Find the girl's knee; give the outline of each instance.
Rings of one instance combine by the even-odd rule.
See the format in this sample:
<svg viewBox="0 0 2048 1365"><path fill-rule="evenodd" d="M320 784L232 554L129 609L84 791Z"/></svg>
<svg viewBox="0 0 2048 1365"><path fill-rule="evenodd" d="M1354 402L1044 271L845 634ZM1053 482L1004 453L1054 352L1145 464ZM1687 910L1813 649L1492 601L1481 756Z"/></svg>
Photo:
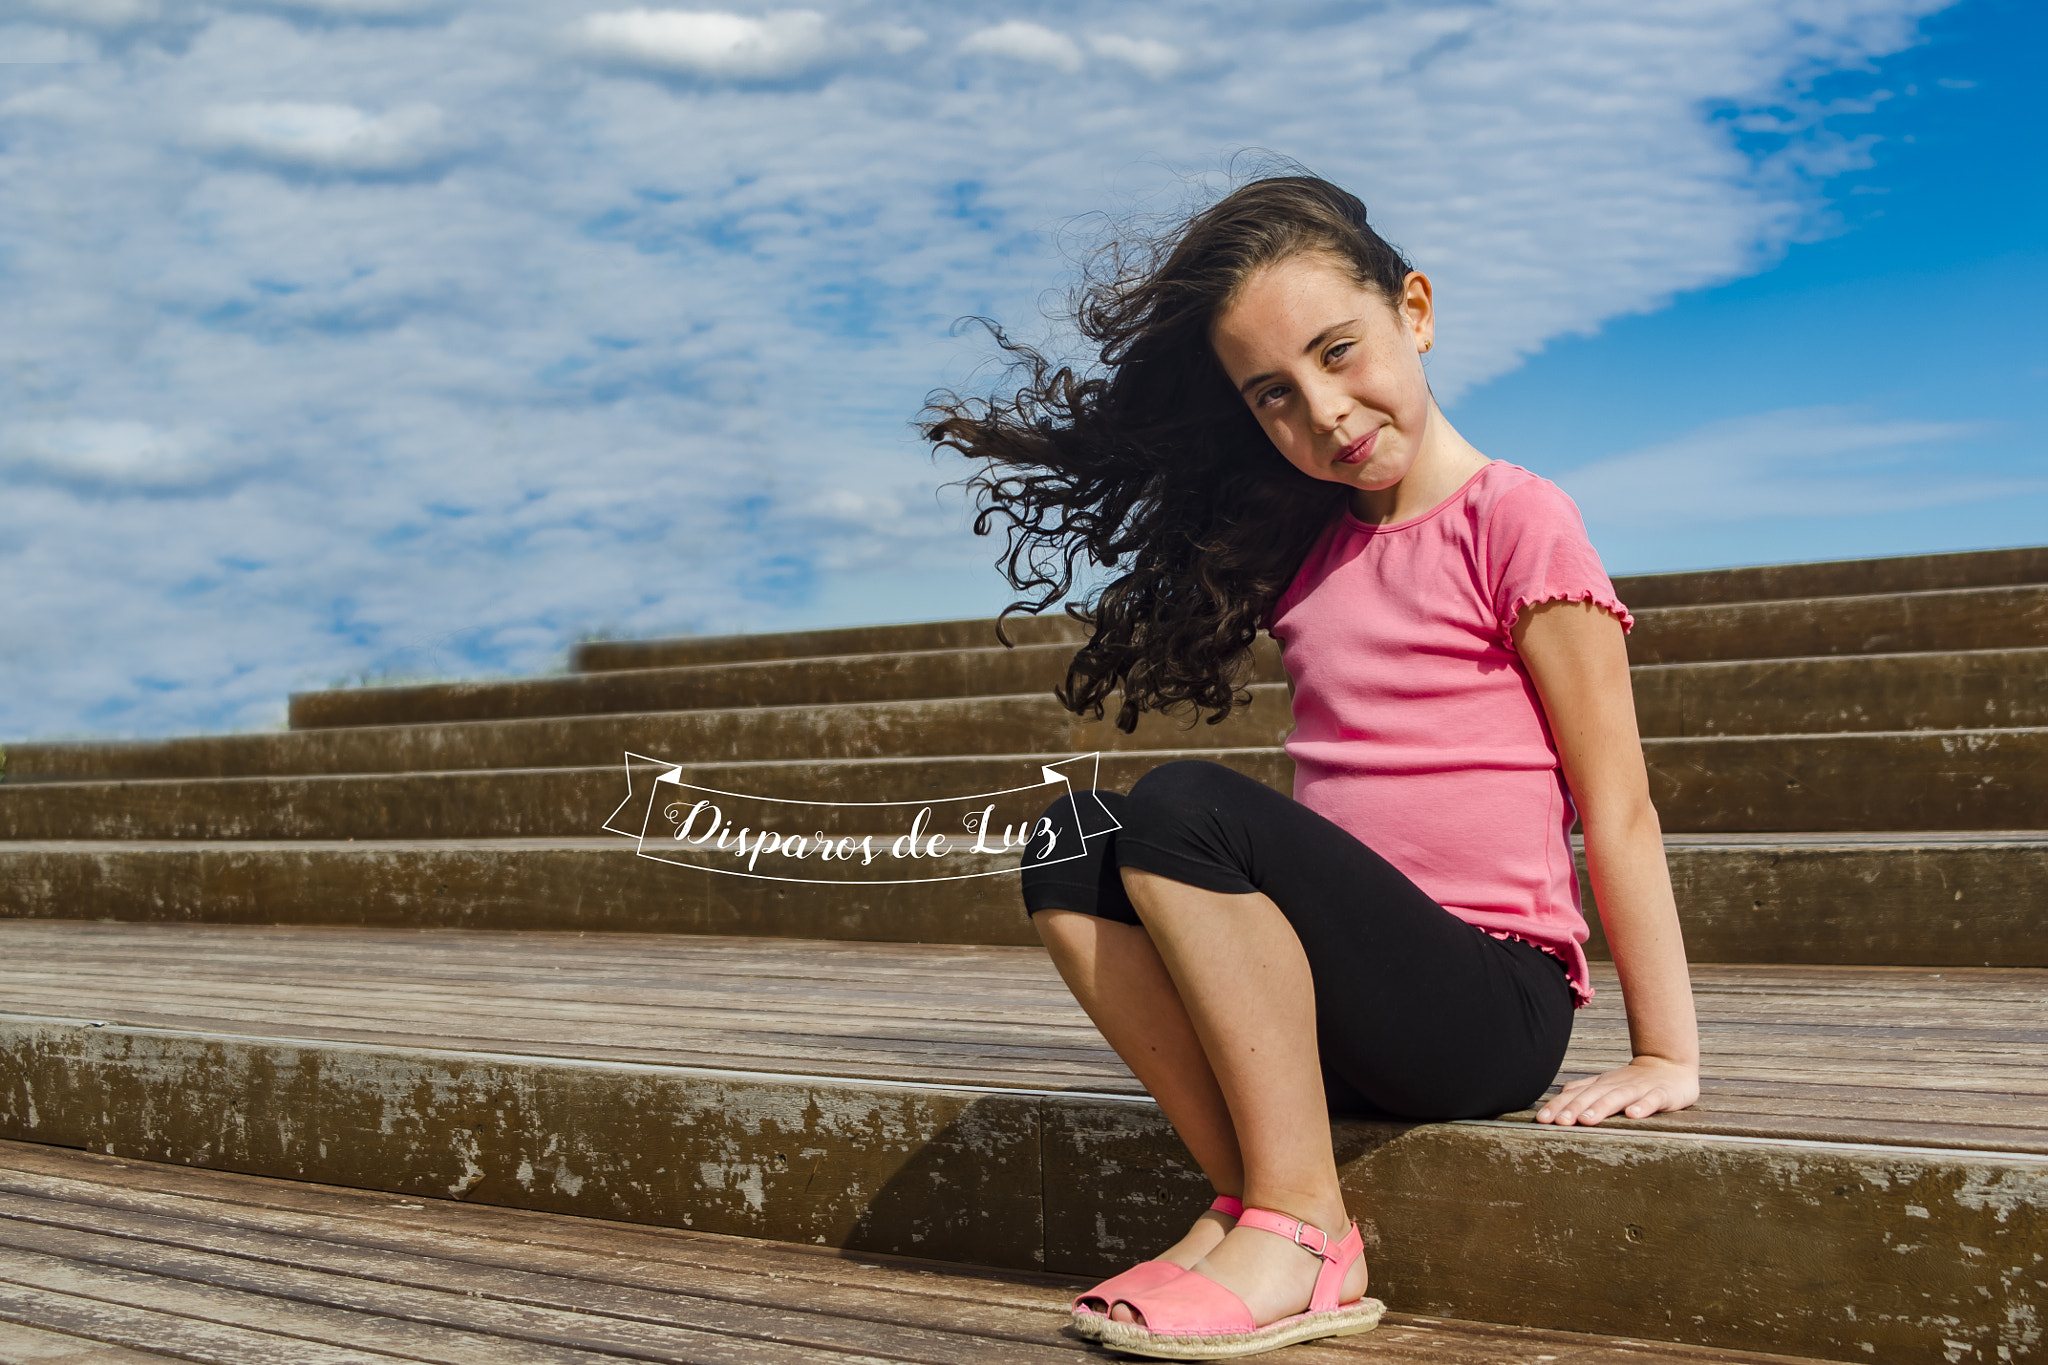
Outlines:
<svg viewBox="0 0 2048 1365"><path fill-rule="evenodd" d="M1147 772L1132 786L1129 801L1141 811L1162 808L1185 809L1191 806L1208 807L1227 802L1251 779L1219 763L1202 759L1184 759L1166 763Z"/></svg>
<svg viewBox="0 0 2048 1365"><path fill-rule="evenodd" d="M1055 855L1071 855L1086 841L1121 828L1128 799L1124 794L1111 790L1081 789L1058 796L1034 818L1028 828L1033 832L1026 846L1025 865L1045 860L1048 845ZM1044 837L1044 831L1050 831L1051 838Z"/></svg>

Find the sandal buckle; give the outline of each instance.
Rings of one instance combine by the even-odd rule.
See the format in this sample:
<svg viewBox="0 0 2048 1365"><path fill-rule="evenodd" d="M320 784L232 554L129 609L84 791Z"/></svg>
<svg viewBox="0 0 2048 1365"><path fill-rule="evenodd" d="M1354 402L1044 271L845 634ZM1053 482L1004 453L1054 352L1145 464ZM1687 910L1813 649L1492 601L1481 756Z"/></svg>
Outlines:
<svg viewBox="0 0 2048 1365"><path fill-rule="evenodd" d="M1295 1220L1296 1225L1291 1240L1299 1247L1325 1261L1330 1259L1329 1252L1330 1238L1326 1232L1301 1220ZM1302 1239L1303 1231L1315 1231L1321 1240L1321 1247L1313 1246Z"/></svg>

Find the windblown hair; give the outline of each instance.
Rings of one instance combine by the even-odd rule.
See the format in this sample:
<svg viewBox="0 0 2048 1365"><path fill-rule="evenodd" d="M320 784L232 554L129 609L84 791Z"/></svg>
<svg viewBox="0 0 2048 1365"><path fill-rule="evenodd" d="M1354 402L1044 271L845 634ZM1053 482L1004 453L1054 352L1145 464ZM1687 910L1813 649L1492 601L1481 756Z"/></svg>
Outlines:
<svg viewBox="0 0 2048 1365"><path fill-rule="evenodd" d="M1191 708L1214 725L1250 698L1244 689L1255 635L1349 489L1296 471L1274 447L1216 359L1208 336L1213 321L1257 271L1304 252L1325 253L1392 304L1401 294L1410 264L1369 226L1364 203L1335 185L1305 174L1257 179L1197 212L1159 239L1120 239L1095 254L1073 299L1074 322L1100 362L1083 370L1056 362L983 320L1009 358L1014 393L984 400L934 393L920 425L925 439L981 463L980 472L963 481L977 498L976 535L1002 525L1007 547L997 563L1020 598L1002 612L1037 614L1070 596L1079 560L1123 570L1086 603L1065 608L1090 630L1055 694L1068 710L1100 720L1111 692L1122 693L1115 725L1128 734L1143 711Z"/></svg>

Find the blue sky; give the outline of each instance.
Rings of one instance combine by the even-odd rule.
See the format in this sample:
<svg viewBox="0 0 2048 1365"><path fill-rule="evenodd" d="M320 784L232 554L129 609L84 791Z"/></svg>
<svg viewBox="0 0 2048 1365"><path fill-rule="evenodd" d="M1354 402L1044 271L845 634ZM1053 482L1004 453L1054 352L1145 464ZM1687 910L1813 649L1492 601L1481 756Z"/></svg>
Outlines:
<svg viewBox="0 0 2048 1365"><path fill-rule="evenodd" d="M2048 543L2048 338L2041 321L2048 313L2048 116L2035 59L2048 45L2048 10L2016 0L1973 0L1927 17L1916 46L1817 83L1816 96L1849 106L1830 123L1868 144L1864 162L1824 181L1825 207L1767 269L1713 289L1683 293L1668 308L1607 322L1595 337L1557 339L1528 364L1463 396L1451 416L1482 447L1558 479L1578 495L1614 572ZM1650 453L1621 481L1614 460Z"/></svg>
<svg viewBox="0 0 2048 1365"><path fill-rule="evenodd" d="M953 322L980 313L1057 343L1048 308L1109 215L1168 213L1216 185L1240 148L1271 148L1352 186L1437 283L1442 319L1431 379L1468 436L1573 491L1614 571L2035 542L2048 521L2048 468L2029 439L2042 403L2041 109L2021 64L2047 34L2036 10L2005 0L1386 0L1375 5L809 1L804 8L647 9L565 0L0 0L0 738L276 725L288 690L352 679L507 673L557 667L578 636L770 629L992 613L1006 599L984 543L909 425L929 389L989 383L987 344Z"/></svg>

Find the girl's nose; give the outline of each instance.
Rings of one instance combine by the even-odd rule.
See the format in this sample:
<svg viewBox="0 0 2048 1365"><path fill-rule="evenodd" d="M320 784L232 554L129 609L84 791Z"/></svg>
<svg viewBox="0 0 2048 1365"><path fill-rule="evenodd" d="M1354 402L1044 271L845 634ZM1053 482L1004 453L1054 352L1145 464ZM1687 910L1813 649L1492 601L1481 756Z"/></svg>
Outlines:
<svg viewBox="0 0 2048 1365"><path fill-rule="evenodd" d="M1351 411L1352 405L1340 387L1326 384L1306 392L1311 424L1317 435L1325 435L1334 432Z"/></svg>

